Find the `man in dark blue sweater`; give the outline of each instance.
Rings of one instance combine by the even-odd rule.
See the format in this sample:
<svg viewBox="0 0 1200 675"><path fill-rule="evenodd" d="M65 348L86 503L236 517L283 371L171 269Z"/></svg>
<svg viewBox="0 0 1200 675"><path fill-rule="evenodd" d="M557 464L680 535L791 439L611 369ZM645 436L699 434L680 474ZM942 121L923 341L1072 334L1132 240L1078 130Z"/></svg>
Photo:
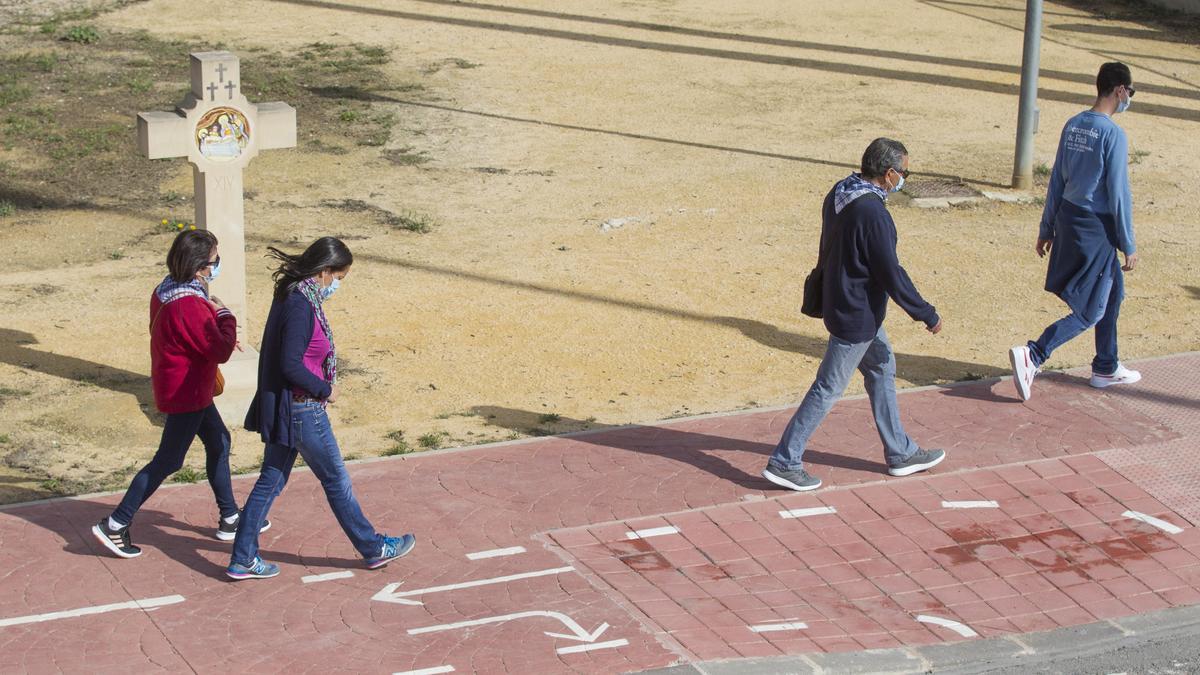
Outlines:
<svg viewBox="0 0 1200 675"><path fill-rule="evenodd" d="M803 492L819 488L822 480L805 472L801 458L812 434L844 392L855 369L862 371L890 476L905 476L934 467L946 457L942 449L921 450L900 424L895 388L895 358L883 326L889 296L914 320L924 322L930 333L937 334L943 325L934 307L922 298L898 260L896 226L885 205L888 193L900 190L908 173L909 155L901 142L881 137L870 144L863 155L860 174L852 174L835 185L823 203L819 264L824 270L822 303L824 323L831 336L814 382L788 426L762 475L774 484Z"/></svg>

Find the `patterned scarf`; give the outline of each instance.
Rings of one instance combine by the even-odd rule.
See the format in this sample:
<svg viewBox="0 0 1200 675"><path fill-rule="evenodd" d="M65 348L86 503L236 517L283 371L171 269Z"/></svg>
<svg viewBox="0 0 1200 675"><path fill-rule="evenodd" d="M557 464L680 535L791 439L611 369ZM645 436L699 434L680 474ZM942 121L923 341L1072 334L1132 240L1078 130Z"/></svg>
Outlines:
<svg viewBox="0 0 1200 675"><path fill-rule="evenodd" d="M330 344L330 351L322 365L325 380L332 385L337 383L337 360L333 334L322 307L324 299L322 295L322 286L313 279L309 278L302 281L297 285L297 289L303 294L313 308L317 318Z"/></svg>
<svg viewBox="0 0 1200 675"><path fill-rule="evenodd" d="M883 200L887 201L887 192L878 186L862 178L861 174L853 173L835 185L835 213L839 213L848 205L856 199L866 194L874 193Z"/></svg>
<svg viewBox="0 0 1200 675"><path fill-rule="evenodd" d="M174 281L168 274L161 283L156 287L155 292L160 302L164 305L170 302L189 295L195 295L207 300L209 296L204 284L197 279L193 278L187 282L181 283Z"/></svg>

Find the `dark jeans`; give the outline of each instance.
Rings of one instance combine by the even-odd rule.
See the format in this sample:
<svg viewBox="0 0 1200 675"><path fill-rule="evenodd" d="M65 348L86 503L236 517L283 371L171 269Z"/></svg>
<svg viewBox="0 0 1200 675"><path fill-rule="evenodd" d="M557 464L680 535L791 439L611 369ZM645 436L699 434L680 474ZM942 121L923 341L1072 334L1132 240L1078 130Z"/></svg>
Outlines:
<svg viewBox="0 0 1200 675"><path fill-rule="evenodd" d="M249 566L258 555L258 536L262 521L266 518L275 498L283 491L298 453L302 456L322 485L333 514L356 550L365 558L373 558L381 554L383 536L375 530L363 513L353 493L352 486L326 412L319 404L294 402L292 406L293 437L298 447L292 448L277 444L267 444L260 476L247 499L242 515L242 521L235 539L231 562Z"/></svg>
<svg viewBox="0 0 1200 675"><path fill-rule="evenodd" d="M112 518L120 523L129 525L140 506L154 493L166 478L180 469L194 439L199 436L205 448L207 478L213 490L221 517L232 516L238 512L232 489L229 464L230 434L214 404L196 412L167 414L159 447L153 458L134 478L121 502L112 514Z"/></svg>

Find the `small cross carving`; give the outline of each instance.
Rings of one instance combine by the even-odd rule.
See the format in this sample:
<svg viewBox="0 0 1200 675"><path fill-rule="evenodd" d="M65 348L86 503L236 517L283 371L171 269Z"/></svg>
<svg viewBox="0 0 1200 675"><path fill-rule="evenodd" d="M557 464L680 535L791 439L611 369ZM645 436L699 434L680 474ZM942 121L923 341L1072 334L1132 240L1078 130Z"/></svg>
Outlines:
<svg viewBox="0 0 1200 675"><path fill-rule="evenodd" d="M218 87L217 87L216 83L210 83L207 88L210 94L210 100L215 100L215 93Z"/></svg>
<svg viewBox="0 0 1200 675"><path fill-rule="evenodd" d="M230 80L230 82L226 84L225 88L227 89L229 99L232 100L234 95L234 91L236 90L236 86L234 82Z"/></svg>
<svg viewBox="0 0 1200 675"><path fill-rule="evenodd" d="M219 81L224 82L224 74L227 68L223 62L216 67L216 70L219 76Z"/></svg>

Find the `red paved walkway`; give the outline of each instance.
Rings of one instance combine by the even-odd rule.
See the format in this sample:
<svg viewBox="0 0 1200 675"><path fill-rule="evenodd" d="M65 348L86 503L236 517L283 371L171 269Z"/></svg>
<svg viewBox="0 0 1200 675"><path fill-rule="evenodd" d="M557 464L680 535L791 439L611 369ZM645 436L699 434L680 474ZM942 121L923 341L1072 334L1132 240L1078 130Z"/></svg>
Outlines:
<svg viewBox="0 0 1200 675"><path fill-rule="evenodd" d="M417 532L419 546L411 556L373 573L361 569L310 473L297 473L271 515L276 526L262 537L264 556L283 567L277 579L232 583L223 578L229 547L209 538L216 512L206 485L161 490L137 517L134 538L147 552L135 561L99 555L87 529L119 499L115 496L32 505L0 512L0 669L31 672L149 670L345 672L621 672L701 659L845 650L972 639L917 616L959 621L964 631L985 637L1046 629L1200 601L1200 537L1197 520L1200 354L1140 363L1145 382L1125 389L1091 390L1073 375L1040 377L1033 401L1019 404L1008 381L905 393L900 399L907 428L922 444L945 447L950 457L929 475L887 478L865 400L843 401L821 429L805 459L828 487L803 495L774 490L757 475L791 411L764 411L358 464L351 469L365 511L381 529ZM162 606L64 617L51 613L162 598ZM1124 516L1138 511L1180 528L1175 534ZM996 508L948 509L942 502L996 501ZM514 547L525 552L471 560L466 554ZM354 575L304 583L303 577L348 571ZM678 530L637 539L631 532L669 527Z"/></svg>

